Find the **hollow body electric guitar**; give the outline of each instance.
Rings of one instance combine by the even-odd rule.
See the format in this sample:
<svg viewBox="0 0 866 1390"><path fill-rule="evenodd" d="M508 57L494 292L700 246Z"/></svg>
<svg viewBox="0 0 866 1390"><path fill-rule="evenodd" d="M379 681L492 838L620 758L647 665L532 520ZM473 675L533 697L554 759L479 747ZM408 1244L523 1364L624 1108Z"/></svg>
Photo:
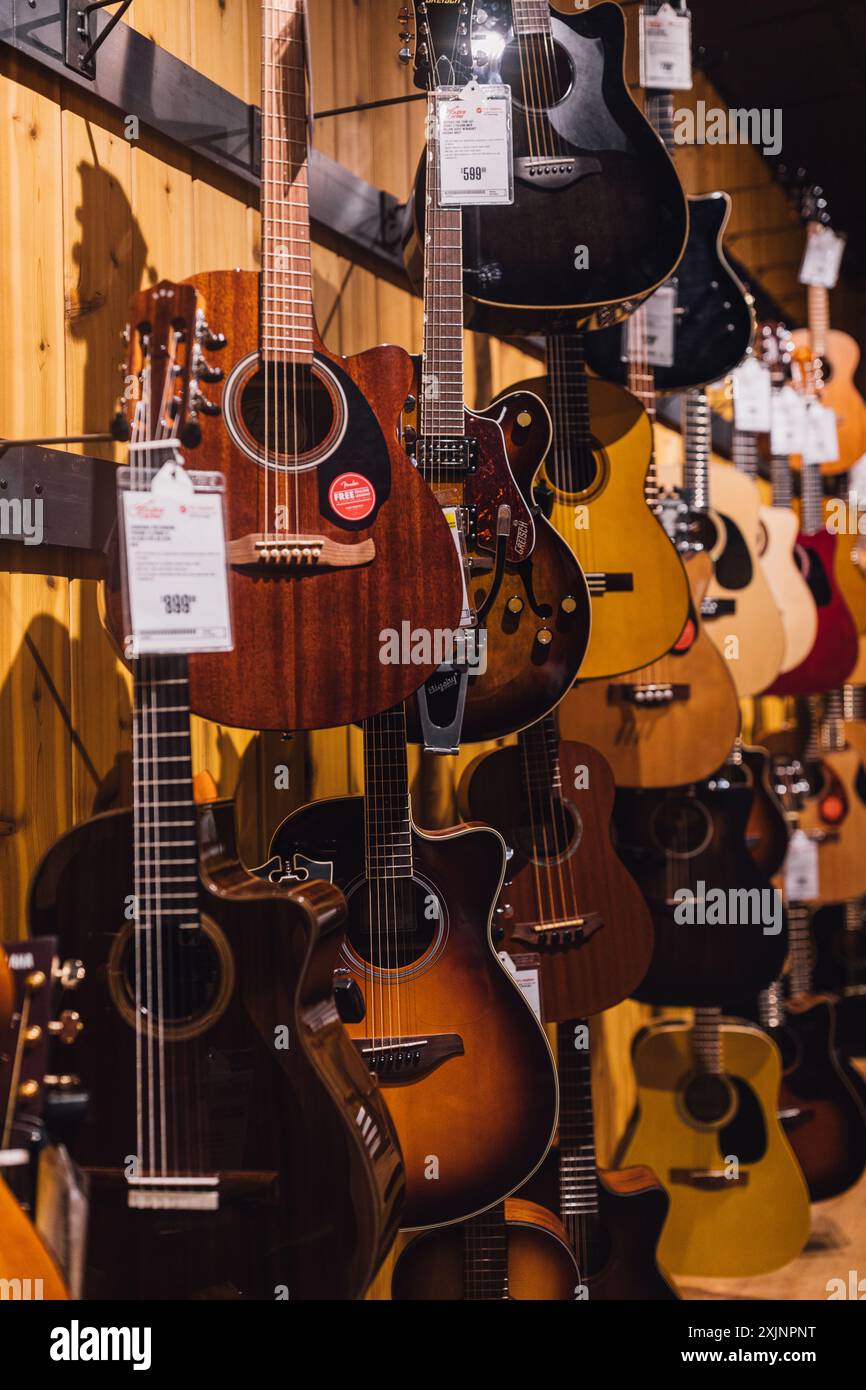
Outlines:
<svg viewBox="0 0 866 1390"><path fill-rule="evenodd" d="M236 646L232 654L194 656L190 664L191 697L195 713L240 727L287 730L343 725L406 697L435 669L436 661L398 662L382 660L382 633L400 632L403 620L427 631L454 629L461 614L459 565L441 510L398 444L398 419L411 382L411 362L400 348L383 346L344 360L322 345L314 321L309 227L307 121L303 0L267 0L263 7L262 222L262 273L214 272L194 277L210 318L233 326L225 370L200 363L199 380L217 381L211 402L204 404L199 390L192 400L199 413L221 413L222 421L203 430L202 466L223 471L228 479L229 552ZM221 341L202 327L201 349Z"/></svg>
<svg viewBox="0 0 866 1390"><path fill-rule="evenodd" d="M92 1099L76 1136L73 1157L88 1172L94 1216L86 1258L85 1296L139 1298L269 1298L354 1298L363 1294L395 1232L404 1182L399 1149L375 1083L345 1035L334 1003L333 974L345 919L345 902L337 888L320 882L286 889L260 880L242 866L236 849L233 808L228 802L197 808L193 803L186 657L147 655L133 662L133 808L96 816L63 835L43 858L32 879L28 907L31 933L58 937L61 955L85 964L75 1000L87 1024L77 1045ZM177 486L185 476L175 441L183 425L196 299L190 287L159 285L133 301L131 345L141 395L133 405L130 484L148 492L157 469ZM109 614L117 637L122 631L109 595Z"/></svg>
<svg viewBox="0 0 866 1390"><path fill-rule="evenodd" d="M620 1002L640 984L652 954L652 924L640 891L611 847L609 827L614 795L613 777L602 756L586 744L559 742L553 716L518 735L518 745L481 754L466 770L457 797L464 816L496 826L512 850L497 916L502 948L514 955L538 952L541 1017L547 1023L600 1012Z"/></svg>
<svg viewBox="0 0 866 1390"><path fill-rule="evenodd" d="M413 826L409 802L405 723L402 706L365 722L365 795L313 803L290 816L278 829L270 846L279 874L326 877L343 888L349 904L349 928L336 973L342 1016L357 1049L384 1088L403 1151L408 1181L402 1224L409 1228L449 1223L475 1215L510 1194L540 1163L551 1141L557 1113L557 1090L551 1050L531 1008L498 958L491 939L491 920L505 870L505 845L496 830L476 825L430 834Z"/></svg>
<svg viewBox="0 0 866 1390"><path fill-rule="evenodd" d="M659 1246L659 1257L664 1267L681 1276L743 1277L779 1268L800 1253L810 1232L809 1192L775 1113L781 1071L778 1050L761 1030L740 1020L720 1018L718 1011L698 1009L693 1027L677 1020L656 1021L636 1036L633 1055L638 1091L637 1122L625 1147L624 1162L648 1164L659 1176L670 1196L670 1206Z"/></svg>
<svg viewBox="0 0 866 1390"><path fill-rule="evenodd" d="M403 441L450 521L464 576L464 610L460 619L467 638L483 643L481 668L461 670L455 661L426 684L419 696L425 744L453 748L461 742L496 737L534 721L555 705L574 681L587 645L590 622L588 587L574 554L532 502L532 482L550 443L550 419L542 402L529 392L513 391L485 412L466 411L463 401L463 343L460 210L439 205L439 146L433 98L428 113L427 230L424 281L424 346L410 411L404 415Z"/></svg>
<svg viewBox="0 0 866 1390"><path fill-rule="evenodd" d="M684 194L665 149L630 96L623 73L625 27L618 5L604 2L583 13L564 15L539 0L490 0L481 25L480 6L416 4L416 80L425 87L432 53L467 52L470 47L480 82L509 84L513 93L514 203L509 206L470 207L464 211L464 289L470 301L469 326L486 331L534 331L553 320L570 322L645 296L670 275L682 255L687 229ZM410 267L424 240L425 212L422 177L415 189L413 234L409 244Z"/></svg>

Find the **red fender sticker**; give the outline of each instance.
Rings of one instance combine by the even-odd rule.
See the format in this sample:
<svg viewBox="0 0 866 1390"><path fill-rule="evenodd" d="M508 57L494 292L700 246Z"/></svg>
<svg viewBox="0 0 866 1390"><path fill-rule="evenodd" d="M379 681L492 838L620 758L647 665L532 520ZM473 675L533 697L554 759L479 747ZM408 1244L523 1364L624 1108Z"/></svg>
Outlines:
<svg viewBox="0 0 866 1390"><path fill-rule="evenodd" d="M376 498L375 492L369 480L356 472L344 472L335 478L330 485L328 495L330 505L335 514L345 520L358 521L368 516L374 509Z"/></svg>

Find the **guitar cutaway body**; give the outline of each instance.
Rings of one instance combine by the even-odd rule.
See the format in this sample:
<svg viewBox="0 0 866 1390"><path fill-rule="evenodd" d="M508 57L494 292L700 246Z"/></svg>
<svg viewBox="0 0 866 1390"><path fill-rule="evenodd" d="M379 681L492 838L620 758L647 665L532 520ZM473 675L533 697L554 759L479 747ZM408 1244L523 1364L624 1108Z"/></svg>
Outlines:
<svg viewBox="0 0 866 1390"><path fill-rule="evenodd" d="M818 614L815 600L796 559L798 524L794 511L786 508L761 506L759 510L761 533L759 548L760 564L780 614L784 635L784 656L781 669L782 675L795 668L806 659L814 646L818 630Z"/></svg>
<svg viewBox="0 0 866 1390"><path fill-rule="evenodd" d="M800 532L797 542L801 565L816 606L818 621L818 629L815 641L807 657L797 666L778 676L764 694L785 696L819 694L831 690L845 682L857 662L859 649L857 626L836 578L836 553L839 537L825 531L812 534Z"/></svg>

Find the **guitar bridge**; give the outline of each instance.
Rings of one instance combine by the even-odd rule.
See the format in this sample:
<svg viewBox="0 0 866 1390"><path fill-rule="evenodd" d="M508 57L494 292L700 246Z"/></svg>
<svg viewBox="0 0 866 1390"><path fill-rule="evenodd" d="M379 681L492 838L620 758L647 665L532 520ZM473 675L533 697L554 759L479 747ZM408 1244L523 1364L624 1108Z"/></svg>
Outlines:
<svg viewBox="0 0 866 1390"><path fill-rule="evenodd" d="M737 1176L730 1176L723 1170L680 1168L672 1168L669 1172L669 1180L673 1183L689 1186L704 1190L721 1190L729 1186L748 1186L749 1176L748 1170L741 1170Z"/></svg>
<svg viewBox="0 0 866 1390"><path fill-rule="evenodd" d="M375 542L369 538L354 544L346 544L321 535L276 535L250 534L228 543L227 550L229 563L236 566L252 566L264 569L286 569L297 572L358 567L370 564L376 555Z"/></svg>
<svg viewBox="0 0 866 1390"><path fill-rule="evenodd" d="M687 700L690 695L690 686L686 684L664 683L629 683L622 682L608 684L608 703L632 704L637 706L652 705L663 705Z"/></svg>
<svg viewBox="0 0 866 1390"><path fill-rule="evenodd" d="M512 931L512 938L539 948L578 945L587 941L605 925L600 914L595 912L586 915L544 923L520 923Z"/></svg>
<svg viewBox="0 0 866 1390"><path fill-rule="evenodd" d="M450 1058L465 1054L462 1039L458 1034L440 1034L427 1037L411 1037L379 1042L369 1039L355 1040L355 1046L371 1072L375 1073L382 1085L412 1083L429 1074Z"/></svg>
<svg viewBox="0 0 866 1390"><path fill-rule="evenodd" d="M561 189L590 175L601 173L602 167L600 160L591 157L563 156L546 158L538 156L522 156L514 159L515 176L527 182L549 189Z"/></svg>

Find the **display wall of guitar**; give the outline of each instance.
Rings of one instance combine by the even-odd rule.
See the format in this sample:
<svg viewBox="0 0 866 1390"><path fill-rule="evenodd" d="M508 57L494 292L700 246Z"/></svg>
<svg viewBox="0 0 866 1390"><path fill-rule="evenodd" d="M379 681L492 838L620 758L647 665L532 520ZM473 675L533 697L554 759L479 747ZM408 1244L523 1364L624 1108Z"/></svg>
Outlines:
<svg viewBox="0 0 866 1390"><path fill-rule="evenodd" d="M410 805L404 712L401 706L364 722L365 797L342 797L314 803L290 815L275 832L270 851L276 870L301 879L320 876L339 885L347 895L350 921L337 972L342 1017L359 1052L385 1092L403 1152L408 1182L402 1225L417 1229L467 1219L509 1196L541 1162L552 1140L557 1114L556 1072L547 1039L527 1000L498 957L491 935L494 911L505 874L505 843L495 829L475 824L433 833L416 827Z"/></svg>
<svg viewBox="0 0 866 1390"><path fill-rule="evenodd" d="M658 1251L661 1264L678 1276L746 1277L779 1268L800 1253L810 1233L809 1198L804 1179L776 1115L781 1071L779 1052L764 1032L743 1020L722 1018L716 1009L697 1009L693 1026L671 1018L654 1022L637 1035L632 1051L638 1090L638 1111L624 1150L623 1162L649 1164L664 1184L671 1200Z"/></svg>
<svg viewBox="0 0 866 1390"><path fill-rule="evenodd" d="M652 923L641 893L614 851L609 838L614 795L613 777L602 756L586 743L560 742L553 716L519 734L517 745L482 753L466 768L457 795L463 817L495 825L512 851L496 917L499 945L513 955L538 952L541 1017L549 1023L595 1014L620 1002L640 984L652 954Z"/></svg>
<svg viewBox="0 0 866 1390"><path fill-rule="evenodd" d="M534 331L553 320L570 324L642 298L669 276L682 256L687 229L684 193L665 149L629 94L623 71L625 28L622 11L613 3L596 4L589 10L571 15L552 10L543 0L488 0L483 24L475 4L431 5L416 2L416 72L419 85L427 86L424 27L427 22L444 31L436 52L448 52L457 25L480 82L508 83L513 93L514 205L466 209L464 216L464 281L470 326L486 331L511 332ZM407 250L410 275L420 279L425 214L422 177L415 189Z"/></svg>
<svg viewBox="0 0 866 1390"><path fill-rule="evenodd" d="M76 1047L92 1099L71 1150L89 1177L92 1219L85 1263L85 1297L272 1299L283 1285L293 1299L360 1297L369 1283L396 1231L403 1186L401 1155L375 1082L347 1038L334 1004L333 975L347 909L338 889L323 883L278 887L249 873L238 859L232 803L193 804L187 659L175 655L142 657L133 663L133 808L98 815L65 833L42 859L31 882L27 913L33 937L57 936L62 955L88 963L77 993L86 1027ZM163 282L136 295L130 310L130 368L140 389L130 409L130 484L146 491L159 468L184 478L177 441L185 427L197 316L195 290ZM110 595L109 617L118 622L116 595Z"/></svg>
<svg viewBox="0 0 866 1390"><path fill-rule="evenodd" d="M428 209L425 250L423 355L417 360L415 389L403 418L403 441L451 521L465 577L464 625L484 646L486 670L465 679L439 672L425 688L425 715L440 729L453 728L463 698L462 738L470 742L500 736L539 719L560 700L575 679L589 640L590 606L586 580L574 555L533 503L532 484L550 445L551 423L543 403L530 392L513 390L486 412L469 411L464 404L461 213L440 204L439 153L435 101L429 98L426 196ZM438 56L433 28L425 18L423 30L431 72L447 69L457 87L468 81L472 70L455 49ZM431 735L411 717L410 736ZM460 743L459 731L447 744Z"/></svg>
<svg viewBox="0 0 866 1390"><path fill-rule="evenodd" d="M198 383L210 382L208 403L197 384L192 403L199 415L220 414L202 428L201 467L222 470L228 478L228 524L235 648L232 654L194 656L190 664L192 708L203 717L246 728L288 730L342 725L389 706L412 693L435 668L435 661L383 661L381 633L409 626L431 632L456 629L461 613L461 575L449 529L431 492L404 454L397 437L400 412L411 387L411 363L402 348L382 346L345 359L324 348L315 324L308 196L308 113L303 0L265 0L262 10L262 272L211 272L193 277L210 319L232 327L230 347L201 325L196 363ZM222 367L205 364L204 353L220 348Z"/></svg>
<svg viewBox="0 0 866 1390"><path fill-rule="evenodd" d="M729 265L724 253L723 237L731 214L732 200L726 192L688 196L689 231L685 252L668 284L675 290L673 364L653 366L656 389L662 392L703 386L726 376L745 356L754 331L753 299ZM621 325L592 334L587 345L587 359L592 370L605 380L627 382L627 338ZM671 156L675 157L673 93L650 89L646 93L646 112ZM663 0L650 0L644 7L651 12L660 10ZM678 0L674 8L686 10L685 0Z"/></svg>

